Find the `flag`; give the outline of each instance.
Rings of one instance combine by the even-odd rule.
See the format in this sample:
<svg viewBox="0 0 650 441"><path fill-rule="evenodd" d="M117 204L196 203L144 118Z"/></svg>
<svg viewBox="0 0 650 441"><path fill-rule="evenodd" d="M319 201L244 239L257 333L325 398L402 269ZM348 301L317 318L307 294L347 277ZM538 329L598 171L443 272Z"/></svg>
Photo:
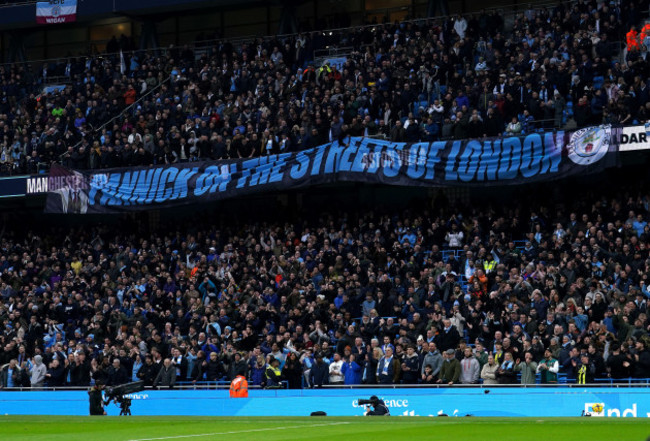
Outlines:
<svg viewBox="0 0 650 441"><path fill-rule="evenodd" d="M67 23L76 21L77 5L77 0L59 0L56 2L42 1L36 3L36 24L46 24Z"/></svg>
<svg viewBox="0 0 650 441"><path fill-rule="evenodd" d="M120 70L121 74L124 74L126 71L126 66L122 49L120 49Z"/></svg>

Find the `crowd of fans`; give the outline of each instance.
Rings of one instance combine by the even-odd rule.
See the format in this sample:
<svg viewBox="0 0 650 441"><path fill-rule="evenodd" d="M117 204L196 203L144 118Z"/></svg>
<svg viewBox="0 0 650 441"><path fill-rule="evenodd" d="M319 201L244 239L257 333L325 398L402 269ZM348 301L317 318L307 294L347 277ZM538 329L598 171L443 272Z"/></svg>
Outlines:
<svg viewBox="0 0 650 441"><path fill-rule="evenodd" d="M642 192L621 198L603 193L545 201L529 196L530 209L517 203L458 205L438 196L429 208L391 212L361 211L315 215L284 222L214 222L210 216L199 216L145 233L140 227L82 227L42 234L5 231L0 240L0 367L2 387L85 386L99 379L110 385L141 379L151 387L230 380L244 374L254 386L318 387L327 384L428 384L545 382L647 379L650 375L648 300L650 198Z"/></svg>
<svg viewBox="0 0 650 441"><path fill-rule="evenodd" d="M561 3L550 9L527 9L517 14L511 26L505 27L503 14L497 11L421 21L352 28L343 32L308 32L284 39L265 38L235 46L228 41L159 51L127 52L123 61L119 54L70 59L44 66L42 72L33 72L19 64L0 66L3 87L0 102L0 163L3 173L33 173L47 168L54 161L79 170L243 157L303 149L347 136L381 136L397 141L473 138L603 123L626 124L648 121L650 109L645 45L621 58L625 32L647 15L647 1L602 2L581 0ZM352 47L341 67L312 60L316 50L331 47ZM41 94L42 87L56 78L68 79L65 89ZM112 51L120 47L122 40L111 42Z"/></svg>

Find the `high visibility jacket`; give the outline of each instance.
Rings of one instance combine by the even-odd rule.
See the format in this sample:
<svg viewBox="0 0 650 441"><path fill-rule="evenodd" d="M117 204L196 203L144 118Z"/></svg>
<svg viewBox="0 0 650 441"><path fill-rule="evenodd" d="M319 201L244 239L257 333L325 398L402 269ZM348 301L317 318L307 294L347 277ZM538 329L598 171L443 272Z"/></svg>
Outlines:
<svg viewBox="0 0 650 441"><path fill-rule="evenodd" d="M248 383L245 377L241 375L236 377L232 381L230 385L230 398L237 398L248 397Z"/></svg>
<svg viewBox="0 0 650 441"><path fill-rule="evenodd" d="M281 373L280 369L272 366L268 366L265 371L266 387L269 388L275 388L280 387Z"/></svg>
<svg viewBox="0 0 650 441"><path fill-rule="evenodd" d="M628 51L633 51L641 49L639 43L638 38L638 32L633 29L631 29L626 35L627 47Z"/></svg>
<svg viewBox="0 0 650 441"><path fill-rule="evenodd" d="M644 44L645 39L648 37L650 37L650 23L646 23L648 24L645 24L641 31L639 35L639 42L640 44Z"/></svg>
<svg viewBox="0 0 650 441"><path fill-rule="evenodd" d="M492 260L493 261L489 261L485 260L483 264L484 268L486 274L494 271L496 267L496 261Z"/></svg>

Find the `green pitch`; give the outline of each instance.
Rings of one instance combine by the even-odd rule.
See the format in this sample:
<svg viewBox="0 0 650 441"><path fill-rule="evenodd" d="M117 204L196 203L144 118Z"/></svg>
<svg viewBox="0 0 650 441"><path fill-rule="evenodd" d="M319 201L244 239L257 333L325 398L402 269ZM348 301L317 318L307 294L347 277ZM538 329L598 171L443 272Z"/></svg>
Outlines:
<svg viewBox="0 0 650 441"><path fill-rule="evenodd" d="M323 417L299 418L246 418L188 417L77 417L33 416L0 416L0 441L48 440L119 441L209 440L232 441L341 440L368 440L377 441L414 440L475 441L479 440L518 441L529 439L544 440L579 441L646 440L650 432L649 419L595 418L481 418L464 417L450 418L405 417L345 418Z"/></svg>

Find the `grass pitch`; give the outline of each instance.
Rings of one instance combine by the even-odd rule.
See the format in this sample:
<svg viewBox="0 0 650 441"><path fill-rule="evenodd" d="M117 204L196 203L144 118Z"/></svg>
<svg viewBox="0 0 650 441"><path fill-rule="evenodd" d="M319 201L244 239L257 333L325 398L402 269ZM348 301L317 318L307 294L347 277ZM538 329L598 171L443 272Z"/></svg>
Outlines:
<svg viewBox="0 0 650 441"><path fill-rule="evenodd" d="M245 441L328 440L368 440L376 441L415 440L474 441L481 440L518 441L532 439L571 441L613 441L636 440L645 441L650 434L650 425L648 419L596 418L493 418L451 417L447 418L415 417L336 418L332 417L257 418L177 417L72 417L50 416L0 416L0 441L59 440L108 441L221 440Z"/></svg>

